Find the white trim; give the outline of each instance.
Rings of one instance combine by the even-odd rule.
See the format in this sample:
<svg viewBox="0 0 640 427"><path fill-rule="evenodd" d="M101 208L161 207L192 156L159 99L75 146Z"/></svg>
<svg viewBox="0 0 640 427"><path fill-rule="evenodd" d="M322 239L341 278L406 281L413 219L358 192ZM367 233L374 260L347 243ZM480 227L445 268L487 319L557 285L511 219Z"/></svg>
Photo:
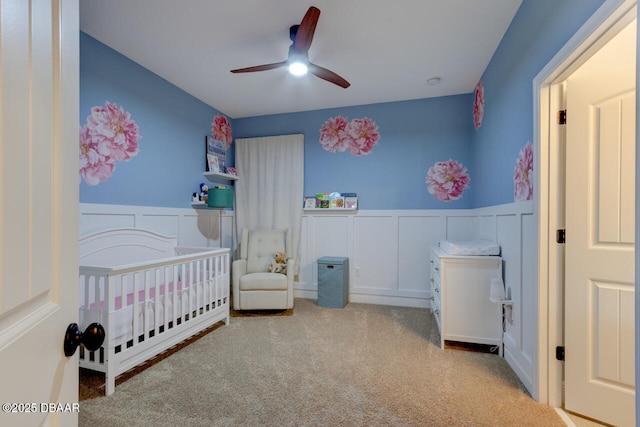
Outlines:
<svg viewBox="0 0 640 427"><path fill-rule="evenodd" d="M638 218L638 212L640 212L640 173L638 173L638 166L640 163L640 140L638 132L637 123L640 122L640 110L637 105L640 104L640 92L636 90L636 160L635 165L636 169L635 196L636 221L635 226L635 384L636 398L635 419L640 421L640 402L637 389L640 382L640 293L638 290L640 286L640 221ZM640 86L639 60L640 56L640 31L636 30L636 89ZM636 6L636 17L640 23L640 10Z"/></svg>
<svg viewBox="0 0 640 427"><path fill-rule="evenodd" d="M636 6L637 0L607 0L577 32L540 72L533 81L533 138L535 161L539 171L534 189L534 213L537 217L538 255L538 268L536 280L538 284L538 352L535 364L537 372L534 376L535 386L532 395L537 401L556 407L562 406L562 370L560 364L555 362L553 355L555 345L561 344L561 331L562 309L561 300L557 297L559 284L556 279L559 274L559 267L556 261L558 254L553 238L560 217L559 212L560 207L557 198L558 162L561 154L551 148L550 143L552 136L550 122L552 104L558 100L556 91L560 90L558 85L616 33L611 30L629 23L636 15L630 16L629 12Z"/></svg>
<svg viewBox="0 0 640 427"><path fill-rule="evenodd" d="M349 297L348 303L355 303L393 306L419 308L429 308L429 301L421 298L391 296L379 295L355 294L350 294ZM294 297L315 300L317 300L318 295L317 288L309 289L306 287L296 287L294 290ZM295 285L300 286L297 282Z"/></svg>
<svg viewBox="0 0 640 427"><path fill-rule="evenodd" d="M554 408L556 412L565 423L568 427L576 427L576 425L566 412L560 408L555 407L557 408Z"/></svg>

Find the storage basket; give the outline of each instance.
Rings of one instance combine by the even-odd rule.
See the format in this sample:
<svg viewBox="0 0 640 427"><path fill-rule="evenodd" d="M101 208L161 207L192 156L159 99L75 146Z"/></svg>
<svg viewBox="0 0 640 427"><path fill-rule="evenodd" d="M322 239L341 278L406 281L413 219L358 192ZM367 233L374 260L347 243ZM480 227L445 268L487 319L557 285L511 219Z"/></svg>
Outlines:
<svg viewBox="0 0 640 427"><path fill-rule="evenodd" d="M207 203L209 207L226 208L233 208L233 190L226 188L210 188L208 192L208 201Z"/></svg>

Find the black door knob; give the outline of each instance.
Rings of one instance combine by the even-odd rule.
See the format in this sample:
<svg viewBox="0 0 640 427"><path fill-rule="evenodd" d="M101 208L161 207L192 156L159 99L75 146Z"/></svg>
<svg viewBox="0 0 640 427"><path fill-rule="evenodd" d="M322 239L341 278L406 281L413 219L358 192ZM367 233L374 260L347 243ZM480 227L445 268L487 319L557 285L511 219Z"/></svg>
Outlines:
<svg viewBox="0 0 640 427"><path fill-rule="evenodd" d="M64 341L64 352L67 357L72 356L75 352L77 347L81 344L89 351L95 351L100 348L104 341L105 337L105 331L103 326L98 323L92 323L83 332L79 330L78 324L74 323L71 323L66 330Z"/></svg>

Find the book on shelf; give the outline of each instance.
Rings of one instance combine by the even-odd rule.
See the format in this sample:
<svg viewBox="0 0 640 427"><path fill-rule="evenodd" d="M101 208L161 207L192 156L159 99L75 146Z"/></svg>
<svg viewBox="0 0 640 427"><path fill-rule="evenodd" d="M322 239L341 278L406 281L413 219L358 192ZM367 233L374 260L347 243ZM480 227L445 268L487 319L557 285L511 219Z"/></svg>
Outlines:
<svg viewBox="0 0 640 427"><path fill-rule="evenodd" d="M317 200L315 196L304 196L303 208L306 209L311 209L316 207L316 204Z"/></svg>
<svg viewBox="0 0 640 427"><path fill-rule="evenodd" d="M344 208L345 206L345 198L341 196L340 197L336 197L332 199L330 199L329 208Z"/></svg>
<svg viewBox="0 0 640 427"><path fill-rule="evenodd" d="M345 197L344 198L344 207L350 209L357 209L358 207L358 202L357 197L347 196Z"/></svg>

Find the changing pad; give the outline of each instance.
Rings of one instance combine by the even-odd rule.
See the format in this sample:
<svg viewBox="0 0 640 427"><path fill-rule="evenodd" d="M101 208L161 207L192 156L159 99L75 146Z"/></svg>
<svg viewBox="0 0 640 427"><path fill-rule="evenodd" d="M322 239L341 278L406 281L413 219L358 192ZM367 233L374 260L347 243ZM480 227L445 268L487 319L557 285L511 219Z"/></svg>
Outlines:
<svg viewBox="0 0 640 427"><path fill-rule="evenodd" d="M443 240L439 242L439 245L442 250L452 255L482 255L486 256L493 255L500 255L500 247L498 243L489 240L477 239L479 240L455 241Z"/></svg>

